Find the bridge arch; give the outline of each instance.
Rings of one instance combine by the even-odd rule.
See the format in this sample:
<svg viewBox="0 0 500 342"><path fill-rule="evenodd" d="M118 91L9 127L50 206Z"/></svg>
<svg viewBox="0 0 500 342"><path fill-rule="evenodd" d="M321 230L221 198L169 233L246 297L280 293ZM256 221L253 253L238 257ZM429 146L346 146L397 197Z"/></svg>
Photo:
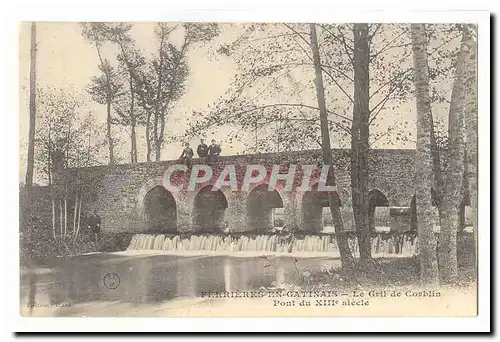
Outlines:
<svg viewBox="0 0 500 342"><path fill-rule="evenodd" d="M177 205L175 199L171 193L162 186L158 185L149 190L144 197L143 203L144 209L144 219L147 231L160 232L177 232Z"/></svg>
<svg viewBox="0 0 500 342"><path fill-rule="evenodd" d="M151 179L142 185L136 197L136 205L135 205L137 214L141 219L144 225L143 229L148 230L160 230L163 232L173 232L177 231L177 224L179 205L182 200L178 197L178 193L167 190L160 179Z"/></svg>
<svg viewBox="0 0 500 342"><path fill-rule="evenodd" d="M226 229L226 210L228 207L228 202L226 196L220 189L218 190L212 191L212 185L206 185L198 190L193 200L192 211L192 224L195 231L208 232L220 232Z"/></svg>
<svg viewBox="0 0 500 342"><path fill-rule="evenodd" d="M324 191L318 191L318 183L316 183L311 186L311 190L304 192L301 202L301 211L302 215L301 220L301 230L315 232L319 232L323 230L325 221L323 214L324 208L329 208L329 203L328 192ZM340 207L342 206L342 202L338 192L333 192L337 202ZM331 214L328 214L326 218L327 224L333 226Z"/></svg>
<svg viewBox="0 0 500 342"><path fill-rule="evenodd" d="M372 189L368 194L368 218L369 228L371 233L375 232L376 227L390 227L390 222L389 201L384 193L378 189ZM379 209L375 208L386 207Z"/></svg>
<svg viewBox="0 0 500 342"><path fill-rule="evenodd" d="M247 227L249 231L265 232L274 228L274 219L273 219L275 208L284 208L284 197L275 187L273 190L269 190L269 185L265 183L261 183L250 190L246 199L247 211L246 209L247 217Z"/></svg>

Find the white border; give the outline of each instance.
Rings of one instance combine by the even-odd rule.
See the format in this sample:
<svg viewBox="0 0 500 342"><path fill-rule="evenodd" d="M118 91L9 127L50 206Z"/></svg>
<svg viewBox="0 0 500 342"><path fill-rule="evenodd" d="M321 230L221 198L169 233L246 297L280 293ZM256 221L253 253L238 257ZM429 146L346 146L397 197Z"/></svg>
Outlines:
<svg viewBox="0 0 500 342"><path fill-rule="evenodd" d="M235 1L212 1L209 6L206 1L180 1L177 5L164 1L115 1L89 0L70 3L66 1L32 1L16 2L9 3L3 13L2 42L5 37L2 67L6 68L2 75L1 102L9 104L7 108L2 108L2 115L9 124L2 133L2 153L6 157L4 165L18 165L19 161L17 146L18 136L18 98L17 93L18 73L17 36L18 22L34 20L43 21L124 20L145 21L261 21L370 22L475 22L479 24L479 156L479 262L479 316L474 318L239 318L227 319L155 318L23 318L19 316L19 271L17 237L18 217L17 186L18 172L14 167L2 167L3 192L2 203L3 228L4 256L7 271L3 277L3 292L7 298L4 307L7 327L13 331L140 331L151 332L174 331L287 331L386 331L489 331L490 299L490 217L489 178L490 161L489 136L490 120L490 94L489 12L445 12L446 4L436 1L421 5L438 11L412 12L397 3L390 3L390 11L376 11L382 8L380 1L344 5L341 10L335 2L308 1L299 7L285 0L271 6L268 1L254 1L242 4ZM461 8L471 7L470 1L464 2Z"/></svg>

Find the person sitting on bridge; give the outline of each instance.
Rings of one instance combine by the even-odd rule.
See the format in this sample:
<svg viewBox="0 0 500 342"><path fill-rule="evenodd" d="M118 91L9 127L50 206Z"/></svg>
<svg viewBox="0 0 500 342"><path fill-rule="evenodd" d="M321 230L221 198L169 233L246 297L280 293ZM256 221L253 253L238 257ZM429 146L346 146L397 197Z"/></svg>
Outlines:
<svg viewBox="0 0 500 342"><path fill-rule="evenodd" d="M200 139L200 143L197 148L197 153L200 158L203 158L207 156L208 154L208 146L204 143L204 139Z"/></svg>
<svg viewBox="0 0 500 342"><path fill-rule="evenodd" d="M180 158L184 165L186 165L190 170L191 166L191 160L194 154L193 150L190 147L188 142L186 142L185 145L185 147L180 157Z"/></svg>
<svg viewBox="0 0 500 342"><path fill-rule="evenodd" d="M209 161L213 162L216 158L220 155L221 151L220 145L217 144L215 139L212 139L212 143L208 149L208 153Z"/></svg>

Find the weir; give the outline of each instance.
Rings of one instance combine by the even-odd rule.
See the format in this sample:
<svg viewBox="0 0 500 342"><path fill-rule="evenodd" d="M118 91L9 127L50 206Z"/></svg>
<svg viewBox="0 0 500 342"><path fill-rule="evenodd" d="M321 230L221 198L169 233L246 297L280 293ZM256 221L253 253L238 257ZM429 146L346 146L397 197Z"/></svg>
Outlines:
<svg viewBox="0 0 500 342"><path fill-rule="evenodd" d="M252 236L242 235L238 236L224 235L193 235L184 237L179 235L171 236L160 234L135 234L126 250L131 251L157 251L181 253L186 252L208 252L231 253L241 252L284 253L325 253L334 258L338 258L339 254L335 236L329 235L306 235L302 237L296 237L277 235L258 235ZM411 236L392 236L379 234L372 239L372 255L376 257L389 255L412 256L417 252L417 239ZM350 247L355 256L359 256L356 238L349 238Z"/></svg>

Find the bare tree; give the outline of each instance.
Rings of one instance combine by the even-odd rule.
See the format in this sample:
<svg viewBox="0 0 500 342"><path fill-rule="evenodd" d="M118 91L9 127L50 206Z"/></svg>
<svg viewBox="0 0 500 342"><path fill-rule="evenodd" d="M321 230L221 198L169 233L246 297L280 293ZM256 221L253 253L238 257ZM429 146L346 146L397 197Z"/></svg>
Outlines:
<svg viewBox="0 0 500 342"><path fill-rule="evenodd" d="M425 25L421 24L411 24L411 30L414 66L414 77L417 108L417 141L415 163L415 186L417 213L420 268L420 277L423 284L438 284L438 270L436 250L437 242L433 230L432 203L431 195L432 181L431 130L431 110L429 96L429 85L428 66L427 45Z"/></svg>

